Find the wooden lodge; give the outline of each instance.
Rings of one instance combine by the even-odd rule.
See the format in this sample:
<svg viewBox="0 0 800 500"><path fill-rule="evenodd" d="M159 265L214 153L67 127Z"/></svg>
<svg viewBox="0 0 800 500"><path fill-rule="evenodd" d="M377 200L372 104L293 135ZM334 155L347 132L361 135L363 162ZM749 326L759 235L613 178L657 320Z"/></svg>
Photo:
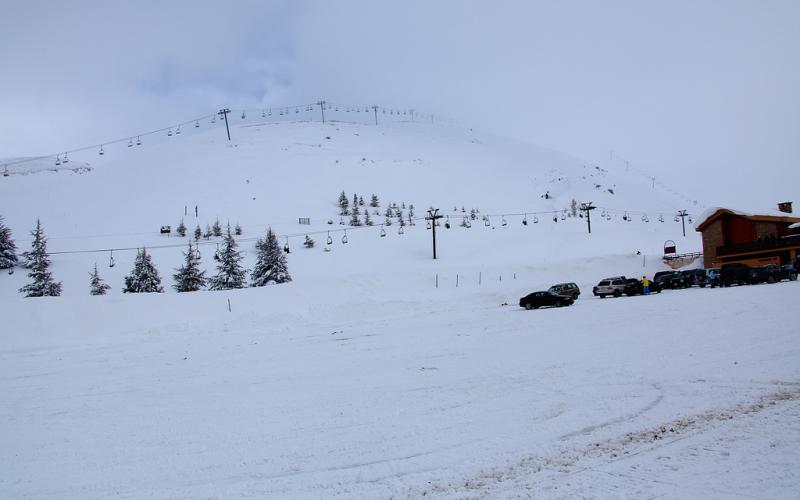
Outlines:
<svg viewBox="0 0 800 500"><path fill-rule="evenodd" d="M726 263L739 262L755 266L769 264L785 264L797 259L800 254L800 234L797 230L800 218L791 216L791 203L781 203L779 207L779 211L761 214L751 214L723 208L716 209L708 213L703 220L698 222L695 229L702 234L704 268L717 268Z"/></svg>

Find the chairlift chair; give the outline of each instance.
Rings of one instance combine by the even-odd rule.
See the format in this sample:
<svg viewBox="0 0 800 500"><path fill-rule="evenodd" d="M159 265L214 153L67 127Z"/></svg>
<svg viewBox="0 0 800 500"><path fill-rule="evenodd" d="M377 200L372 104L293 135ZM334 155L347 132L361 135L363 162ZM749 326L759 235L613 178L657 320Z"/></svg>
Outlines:
<svg viewBox="0 0 800 500"><path fill-rule="evenodd" d="M346 229L342 238L342 242L343 244L347 244L348 242L348 240L346 231Z"/></svg>
<svg viewBox="0 0 800 500"><path fill-rule="evenodd" d="M55 165L57 166L61 165L61 162L60 155L57 155L56 162L55 160Z"/></svg>
<svg viewBox="0 0 800 500"><path fill-rule="evenodd" d="M488 216L484 219L485 223L485 227L489 227L491 224L489 219Z"/></svg>
<svg viewBox="0 0 800 500"><path fill-rule="evenodd" d="M449 216L446 216L445 227L446 229L450 229L451 225L449 220Z"/></svg>
<svg viewBox="0 0 800 500"><path fill-rule="evenodd" d="M398 225L398 234L400 235L404 234L404 228L401 224L399 227Z"/></svg>
<svg viewBox="0 0 800 500"><path fill-rule="evenodd" d="M245 119L246 117L246 113L247 112L243 111L241 117L241 119Z"/></svg>
<svg viewBox="0 0 800 500"><path fill-rule="evenodd" d="M141 141L139 136L137 136L137 138L136 145L139 146L141 145Z"/></svg>
<svg viewBox="0 0 800 500"><path fill-rule="evenodd" d="M501 225L503 226L507 226L507 222L504 216L502 216L501 221Z"/></svg>
<svg viewBox="0 0 800 500"><path fill-rule="evenodd" d="M178 126L176 130L176 135L179 135L181 132L180 126Z"/></svg>
<svg viewBox="0 0 800 500"><path fill-rule="evenodd" d="M168 129L168 133L167 135L171 137L173 134L171 128Z"/></svg>
<svg viewBox="0 0 800 500"><path fill-rule="evenodd" d="M534 215L534 219L533 220L534 224L538 223L539 222L538 217L537 215Z"/></svg>
<svg viewBox="0 0 800 500"><path fill-rule="evenodd" d="M129 146L129 148L133 146L133 142L132 139L133 138L129 139L129 141L127 145L128 148Z"/></svg>
<svg viewBox="0 0 800 500"><path fill-rule="evenodd" d="M328 231L327 240L327 245L331 245L333 242L333 240L331 236L330 235L330 231Z"/></svg>
<svg viewBox="0 0 800 500"><path fill-rule="evenodd" d="M262 112L261 117L264 118L266 117L266 111L262 110Z"/></svg>
<svg viewBox="0 0 800 500"><path fill-rule="evenodd" d="M525 214L523 218L522 223L525 226L529 225L528 224L527 218L527 214Z"/></svg>
<svg viewBox="0 0 800 500"><path fill-rule="evenodd" d="M426 229L430 230L431 228L431 224L429 219L426 223Z"/></svg>
<svg viewBox="0 0 800 500"><path fill-rule="evenodd" d="M113 256L113 250L110 251L109 267L112 268L115 266L115 260Z"/></svg>
<svg viewBox="0 0 800 500"><path fill-rule="evenodd" d="M382 224L381 226L380 237L384 237L386 236L386 232Z"/></svg>
<svg viewBox="0 0 800 500"><path fill-rule="evenodd" d="M103 146L101 144L99 151L98 155L99 154L101 156L105 155L104 154Z"/></svg>
<svg viewBox="0 0 800 500"><path fill-rule="evenodd" d="M68 154L65 152L62 159L62 163L65 164L69 162Z"/></svg>

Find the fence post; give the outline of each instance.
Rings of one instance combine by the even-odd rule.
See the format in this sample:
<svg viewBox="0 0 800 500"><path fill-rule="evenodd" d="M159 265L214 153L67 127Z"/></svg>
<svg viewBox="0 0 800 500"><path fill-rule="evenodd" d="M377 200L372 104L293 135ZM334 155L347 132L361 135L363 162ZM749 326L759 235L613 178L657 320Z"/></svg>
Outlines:
<svg viewBox="0 0 800 500"><path fill-rule="evenodd" d="M481 285L482 281L482 272L479 272L479 286Z"/></svg>
<svg viewBox="0 0 800 500"><path fill-rule="evenodd" d="M456 287L460 286L459 285L459 276L457 273L456 278Z"/></svg>
<svg viewBox="0 0 800 500"><path fill-rule="evenodd" d="M435 278L435 287L438 288L438 273L436 273Z"/></svg>

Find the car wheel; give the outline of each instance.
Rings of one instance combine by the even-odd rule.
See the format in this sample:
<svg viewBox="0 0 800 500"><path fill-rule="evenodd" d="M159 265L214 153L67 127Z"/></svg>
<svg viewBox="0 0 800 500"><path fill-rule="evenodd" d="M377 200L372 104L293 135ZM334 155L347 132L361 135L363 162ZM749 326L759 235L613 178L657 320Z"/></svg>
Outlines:
<svg viewBox="0 0 800 500"><path fill-rule="evenodd" d="M701 288L705 288L706 284L704 283L699 285Z"/></svg>
<svg viewBox="0 0 800 500"><path fill-rule="evenodd" d="M773 276L769 276L767 279L767 283L771 284L775 283L775 278Z"/></svg>
<svg viewBox="0 0 800 500"><path fill-rule="evenodd" d="M526 310L531 310L533 307L531 303L526 303L525 306L524 306Z"/></svg>
<svg viewBox="0 0 800 500"><path fill-rule="evenodd" d="M621 292L619 290L615 290L613 293L614 297L618 298L619 297L621 296Z"/></svg>
<svg viewBox="0 0 800 500"><path fill-rule="evenodd" d="M789 276L789 280L792 281L796 281L798 277L796 273L791 273Z"/></svg>
<svg viewBox="0 0 800 500"><path fill-rule="evenodd" d="M607 296L604 294L598 294L599 298L603 299Z"/></svg>

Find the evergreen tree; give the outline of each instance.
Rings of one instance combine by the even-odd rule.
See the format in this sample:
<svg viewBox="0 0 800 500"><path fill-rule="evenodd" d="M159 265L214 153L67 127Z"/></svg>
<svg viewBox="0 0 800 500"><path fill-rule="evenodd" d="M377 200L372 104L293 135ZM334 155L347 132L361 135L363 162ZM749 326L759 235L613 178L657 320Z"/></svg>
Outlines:
<svg viewBox="0 0 800 500"><path fill-rule="evenodd" d="M264 286L271 283L279 284L291 281L291 277L289 273L285 254L281 251L275 235L269 227L267 234L266 239L262 240L260 238L256 244L257 252L257 261L251 275L252 286L256 287L260 286Z"/></svg>
<svg viewBox="0 0 800 500"><path fill-rule="evenodd" d="M223 241L223 248L215 254L214 258L218 263L217 267L218 271L217 275L210 279L209 286L209 290L221 290L243 288L245 285L247 271L241 267L241 262L244 256L237 250L238 246L231 233L229 225Z"/></svg>
<svg viewBox="0 0 800 500"><path fill-rule="evenodd" d="M188 251L184 253L185 261L183 266L177 269L173 277L175 283L172 287L178 292L191 292L200 290L206 286L207 279L205 276L205 271L200 271L200 261L201 257L197 248L193 248L190 241Z"/></svg>
<svg viewBox="0 0 800 500"><path fill-rule="evenodd" d="M385 217L391 217L394 215L394 211L392 207L390 206L388 206L384 214Z"/></svg>
<svg viewBox="0 0 800 500"><path fill-rule="evenodd" d="M342 191L339 198L340 215L342 216L349 215L349 209L348 211L349 202L346 193Z"/></svg>
<svg viewBox="0 0 800 500"><path fill-rule="evenodd" d="M359 208L358 197L354 192L352 204L353 209Z"/></svg>
<svg viewBox="0 0 800 500"><path fill-rule="evenodd" d="M578 204L576 200L572 198L570 208L570 213L571 217L577 217L578 208Z"/></svg>
<svg viewBox="0 0 800 500"><path fill-rule="evenodd" d="M217 237L221 237L223 233L222 234L222 229L219 220L217 219L214 223L212 227L213 236Z"/></svg>
<svg viewBox="0 0 800 500"><path fill-rule="evenodd" d="M202 231L199 225L197 225L195 230L194 231L194 237L196 241L200 239L202 236Z"/></svg>
<svg viewBox="0 0 800 500"><path fill-rule="evenodd" d="M373 194L372 194L370 203L370 207L372 207L374 208L379 206L379 201L377 195Z"/></svg>
<svg viewBox="0 0 800 500"><path fill-rule="evenodd" d="M182 219L176 230L180 237L185 237L187 230L183 220Z"/></svg>
<svg viewBox="0 0 800 500"><path fill-rule="evenodd" d="M241 226L237 223L234 229L234 234L237 236L241 236L243 233Z"/></svg>
<svg viewBox="0 0 800 500"><path fill-rule="evenodd" d="M316 242L307 235L305 235L304 246L307 248L313 248Z"/></svg>
<svg viewBox="0 0 800 500"><path fill-rule="evenodd" d="M125 277L125 286L122 291L125 293L164 293L159 274L145 248L137 252L137 256L134 263L134 267L129 275Z"/></svg>
<svg viewBox="0 0 800 500"><path fill-rule="evenodd" d="M16 253L16 246L11 234L10 228L4 225L2 216L0 216L0 269L7 269L12 268L17 264L18 260Z"/></svg>
<svg viewBox="0 0 800 500"><path fill-rule="evenodd" d="M373 226L373 222L369 213L369 209L365 210L365 218L364 222L366 226Z"/></svg>
<svg viewBox="0 0 800 500"><path fill-rule="evenodd" d="M385 218L384 225L387 226L387 227L392 225L392 221L391 217L388 216Z"/></svg>
<svg viewBox="0 0 800 500"><path fill-rule="evenodd" d="M360 211L357 204L354 204L352 211L352 215L350 221L350 225L353 226L361 226L362 224L360 218Z"/></svg>
<svg viewBox="0 0 800 500"><path fill-rule="evenodd" d="M412 204L410 205L409 206L408 217L409 225L414 225L414 219L413 221L414 215L414 205Z"/></svg>
<svg viewBox="0 0 800 500"><path fill-rule="evenodd" d="M365 204L363 197L359 197L358 200L358 205L360 206L364 206Z"/></svg>
<svg viewBox="0 0 800 500"><path fill-rule="evenodd" d="M213 233L210 226L207 223L203 236L205 239L209 239L212 237Z"/></svg>
<svg viewBox="0 0 800 500"><path fill-rule="evenodd" d="M31 283L19 289L19 292L25 293L27 297L58 296L61 294L62 288L61 282L55 282L49 270L50 262L46 247L46 237L40 222L37 218L37 224L35 229L30 233L34 238L31 251L27 253L28 267L30 270L27 277L31 278Z"/></svg>
<svg viewBox="0 0 800 500"><path fill-rule="evenodd" d="M405 226L406 224L404 219L402 210L398 210L397 214L398 222L401 227Z"/></svg>
<svg viewBox="0 0 800 500"><path fill-rule="evenodd" d="M90 274L90 294L94 296L101 295L105 295L106 293L111 287L102 280L99 275L96 263L93 270Z"/></svg>

